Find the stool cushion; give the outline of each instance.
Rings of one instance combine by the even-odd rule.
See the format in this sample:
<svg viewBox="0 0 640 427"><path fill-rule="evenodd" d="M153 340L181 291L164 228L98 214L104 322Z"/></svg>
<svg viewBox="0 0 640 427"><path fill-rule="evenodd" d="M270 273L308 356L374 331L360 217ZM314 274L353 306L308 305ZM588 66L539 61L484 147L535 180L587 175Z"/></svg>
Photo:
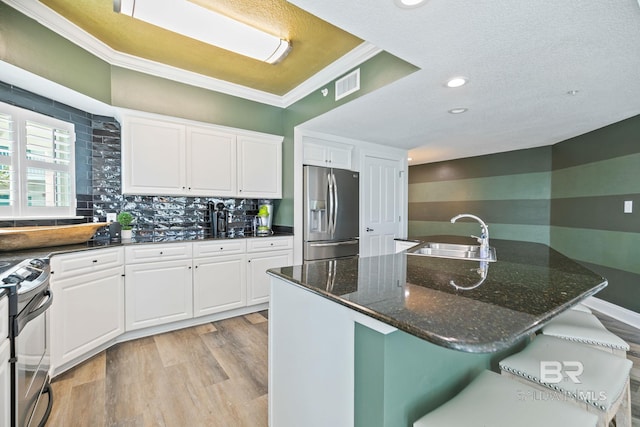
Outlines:
<svg viewBox="0 0 640 427"><path fill-rule="evenodd" d="M628 351L630 347L625 341L605 328L598 318L592 314L575 310L567 310L556 317L546 324L542 329L542 333L591 345L595 345Z"/></svg>
<svg viewBox="0 0 640 427"><path fill-rule="evenodd" d="M608 411L612 405L623 393L632 367L632 362L627 359L589 347L558 338L544 335L539 335L522 351L506 358L499 363L501 369L547 387L561 392L577 400L583 401L603 411ZM544 363L545 369L541 369Z"/></svg>
<svg viewBox="0 0 640 427"><path fill-rule="evenodd" d="M538 427L542 426L551 427L579 427L596 426L598 417L566 402L541 398L538 390L490 371L484 371L469 385L455 397L426 415L414 423L413 427L429 427L433 426L462 427L478 426L505 427Z"/></svg>

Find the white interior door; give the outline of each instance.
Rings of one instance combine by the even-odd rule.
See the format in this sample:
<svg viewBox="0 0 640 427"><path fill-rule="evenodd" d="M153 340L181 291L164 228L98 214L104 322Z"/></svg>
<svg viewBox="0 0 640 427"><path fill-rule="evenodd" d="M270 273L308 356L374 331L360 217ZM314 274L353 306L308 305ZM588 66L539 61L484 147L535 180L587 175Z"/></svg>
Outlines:
<svg viewBox="0 0 640 427"><path fill-rule="evenodd" d="M361 176L363 186L362 191L361 220L361 237L360 256L374 256L394 253L395 249L394 239L399 236L401 219L402 180L399 161L371 156L365 156Z"/></svg>

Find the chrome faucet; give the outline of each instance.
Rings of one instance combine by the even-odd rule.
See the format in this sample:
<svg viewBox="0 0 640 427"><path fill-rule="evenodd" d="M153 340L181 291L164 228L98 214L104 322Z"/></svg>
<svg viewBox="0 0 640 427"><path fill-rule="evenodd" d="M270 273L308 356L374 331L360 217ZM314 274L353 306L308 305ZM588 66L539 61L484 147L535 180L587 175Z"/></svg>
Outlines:
<svg viewBox="0 0 640 427"><path fill-rule="evenodd" d="M478 217L474 215L470 214L459 214L450 219L451 223L455 223L458 219L466 217L471 218L479 222L481 229L481 233L480 237L472 235L480 244L480 258L489 258L490 254L489 245L489 234L488 227L484 221Z"/></svg>

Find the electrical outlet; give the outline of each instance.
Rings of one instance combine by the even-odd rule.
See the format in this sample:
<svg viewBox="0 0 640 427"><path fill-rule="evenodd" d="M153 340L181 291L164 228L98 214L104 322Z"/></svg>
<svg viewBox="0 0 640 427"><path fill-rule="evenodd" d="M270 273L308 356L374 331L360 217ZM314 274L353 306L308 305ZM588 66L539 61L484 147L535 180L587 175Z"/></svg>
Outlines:
<svg viewBox="0 0 640 427"><path fill-rule="evenodd" d="M624 208L623 212L626 213L632 213L633 211L633 201L631 200L626 200L628 201L624 201Z"/></svg>
<svg viewBox="0 0 640 427"><path fill-rule="evenodd" d="M107 212L106 217L107 222L116 222L116 217L117 217L116 213L108 213Z"/></svg>

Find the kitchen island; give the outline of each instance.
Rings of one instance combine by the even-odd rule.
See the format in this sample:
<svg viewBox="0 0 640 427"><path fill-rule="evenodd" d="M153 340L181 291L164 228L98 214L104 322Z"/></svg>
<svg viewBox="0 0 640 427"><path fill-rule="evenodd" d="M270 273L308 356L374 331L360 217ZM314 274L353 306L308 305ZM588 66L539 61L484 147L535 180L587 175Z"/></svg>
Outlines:
<svg viewBox="0 0 640 427"><path fill-rule="evenodd" d="M375 257L331 260L269 270L272 277L269 322L270 425L281 427L298 425L315 426L410 426L417 419L455 395L484 369L495 369L498 361L523 347L531 335L553 317L605 287L607 280L543 244L492 239L491 244L497 251L497 262L484 262L413 255L405 253ZM452 236L427 236L417 240L470 244L476 243L468 238Z"/></svg>

